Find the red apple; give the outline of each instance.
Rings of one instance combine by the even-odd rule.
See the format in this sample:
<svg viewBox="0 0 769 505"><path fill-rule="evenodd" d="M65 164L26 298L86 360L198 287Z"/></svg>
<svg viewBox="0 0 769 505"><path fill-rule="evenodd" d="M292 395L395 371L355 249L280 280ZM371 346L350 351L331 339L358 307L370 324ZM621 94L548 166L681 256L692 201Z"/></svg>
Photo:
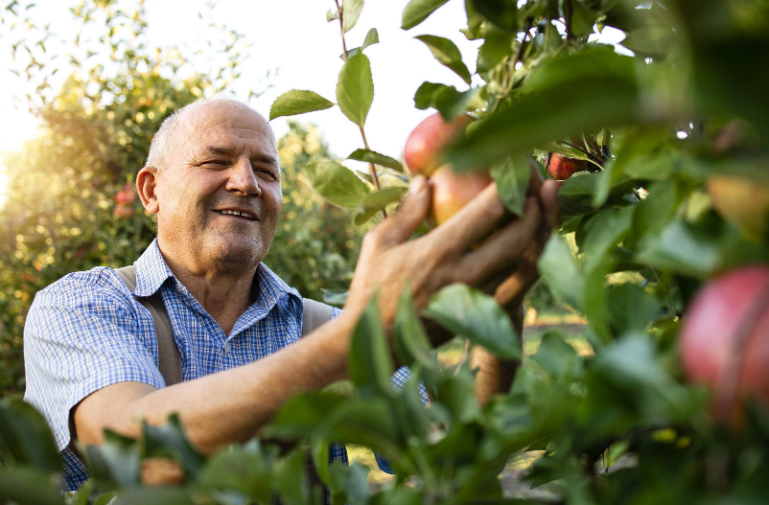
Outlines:
<svg viewBox="0 0 769 505"><path fill-rule="evenodd" d="M132 216L134 211L133 207L122 203L120 203L115 207L113 216L117 219L127 219Z"/></svg>
<svg viewBox="0 0 769 505"><path fill-rule="evenodd" d="M118 204L133 204L136 198L136 194L132 185L128 183L126 183L121 190L116 193L115 199Z"/></svg>
<svg viewBox="0 0 769 505"><path fill-rule="evenodd" d="M736 176L724 175L715 175L708 179L707 187L714 207L725 219L738 225L750 234L759 235L765 231L769 214L769 187L752 180Z"/></svg>
<svg viewBox="0 0 769 505"><path fill-rule="evenodd" d="M569 158L563 156L559 153L552 153L548 167L549 174L556 180L565 180L571 177L575 172L587 170L588 161Z"/></svg>
<svg viewBox="0 0 769 505"><path fill-rule="evenodd" d="M404 149L404 160L412 175L422 174L428 177L443 163L442 152L459 137L463 134L468 124L475 120L470 116L465 114L458 116L450 123L445 122L438 112L428 117L416 126L407 139Z"/></svg>
<svg viewBox="0 0 769 505"><path fill-rule="evenodd" d="M729 272L709 282L696 296L684 318L679 341L679 354L685 373L691 381L707 385L713 393L713 409L715 418L731 426L739 426L743 415L742 405L748 396L755 397L769 408L769 265L743 267Z"/></svg>
<svg viewBox="0 0 769 505"><path fill-rule="evenodd" d="M468 203L493 181L487 172L473 171L475 172L455 173L448 164L436 170L429 181L433 188L432 203L430 218L434 224L439 225L446 221Z"/></svg>

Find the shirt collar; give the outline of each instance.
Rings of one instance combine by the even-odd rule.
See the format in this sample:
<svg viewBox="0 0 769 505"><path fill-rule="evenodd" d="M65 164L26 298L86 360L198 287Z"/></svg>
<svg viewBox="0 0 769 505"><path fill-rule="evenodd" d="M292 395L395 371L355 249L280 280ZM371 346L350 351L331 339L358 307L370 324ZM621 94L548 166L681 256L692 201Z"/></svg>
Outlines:
<svg viewBox="0 0 769 505"><path fill-rule="evenodd" d="M174 278L174 276L164 259L157 244L157 239L154 239L150 245L136 262L136 288L134 294L141 297L146 297L154 295L168 278Z"/></svg>
<svg viewBox="0 0 769 505"><path fill-rule="evenodd" d="M134 294L141 297L151 296L158 291L168 278L176 278L168 266L159 249L156 238L150 245L136 262L136 288ZM269 311L282 297L293 296L301 302L302 298L297 291L289 286L265 265L261 262L257 268L255 279L258 283L259 290L257 299L253 305L265 311Z"/></svg>

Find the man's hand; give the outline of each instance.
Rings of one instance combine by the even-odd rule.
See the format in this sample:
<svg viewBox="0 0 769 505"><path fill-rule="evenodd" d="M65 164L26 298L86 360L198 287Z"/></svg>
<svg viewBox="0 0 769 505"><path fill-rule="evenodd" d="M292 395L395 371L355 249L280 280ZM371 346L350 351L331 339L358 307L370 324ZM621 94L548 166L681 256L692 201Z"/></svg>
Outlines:
<svg viewBox="0 0 769 505"><path fill-rule="evenodd" d="M524 260L524 254L531 250L536 239L542 228L539 197L527 197L523 217L504 224L509 215L498 195L496 185L492 184L451 219L422 237L407 241L427 215L431 196L430 188L423 176L417 176L413 182L408 195L396 213L366 235L345 309L346 313L360 314L375 292L379 293L380 315L387 328L393 321L399 297L407 281L411 284L417 310L424 308L433 294L451 283L462 282L493 293Z"/></svg>

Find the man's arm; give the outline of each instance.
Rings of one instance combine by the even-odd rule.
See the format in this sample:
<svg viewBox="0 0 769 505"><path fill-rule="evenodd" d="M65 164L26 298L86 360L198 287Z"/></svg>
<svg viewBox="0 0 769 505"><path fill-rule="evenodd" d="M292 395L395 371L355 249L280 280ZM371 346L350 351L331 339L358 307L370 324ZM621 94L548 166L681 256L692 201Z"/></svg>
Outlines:
<svg viewBox="0 0 769 505"><path fill-rule="evenodd" d="M143 419L152 424L163 424L171 413L179 412L190 440L202 451L208 453L231 443L246 441L254 435L260 427L267 423L286 399L299 392L323 387L346 377L347 343L357 321L355 314L343 314L292 345L253 363L161 389L139 382L123 382L108 386L88 396L73 411L78 440L88 445L101 443L103 429L108 428L130 437L137 437L141 434L138 420Z"/></svg>
<svg viewBox="0 0 769 505"><path fill-rule="evenodd" d="M152 424L163 424L171 413L178 411L192 443L207 453L234 442L247 440L269 421L286 399L299 392L323 387L347 376L347 359L349 343L355 324L373 295L377 291L381 317L386 327L391 326L401 292L407 281L411 282L417 309L423 308L433 293L452 283L465 282L475 286L502 281L500 274L519 262L540 226L540 211L535 199L528 200L524 217L506 225L480 247L474 246L504 221L506 212L493 184L455 216L440 227L415 240L406 241L427 216L431 197L430 190L423 177L416 177L400 210L366 235L344 313L293 345L257 362L162 389L135 382L113 384L90 394L74 408L74 419L78 439L87 444L100 443L105 427L130 436L139 436L141 418Z"/></svg>

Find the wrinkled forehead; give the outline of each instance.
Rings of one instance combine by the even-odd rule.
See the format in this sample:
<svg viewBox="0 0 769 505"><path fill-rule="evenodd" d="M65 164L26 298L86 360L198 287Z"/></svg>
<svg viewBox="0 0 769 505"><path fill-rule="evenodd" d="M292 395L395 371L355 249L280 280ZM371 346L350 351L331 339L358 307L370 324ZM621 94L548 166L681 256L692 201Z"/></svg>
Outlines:
<svg viewBox="0 0 769 505"><path fill-rule="evenodd" d="M223 100L204 103L186 110L178 121L173 136L178 147L183 147L187 150L193 150L204 144L208 144L213 141L233 142L237 144L256 141L260 147L276 153L277 149L275 136L268 121L256 111L244 105Z"/></svg>

